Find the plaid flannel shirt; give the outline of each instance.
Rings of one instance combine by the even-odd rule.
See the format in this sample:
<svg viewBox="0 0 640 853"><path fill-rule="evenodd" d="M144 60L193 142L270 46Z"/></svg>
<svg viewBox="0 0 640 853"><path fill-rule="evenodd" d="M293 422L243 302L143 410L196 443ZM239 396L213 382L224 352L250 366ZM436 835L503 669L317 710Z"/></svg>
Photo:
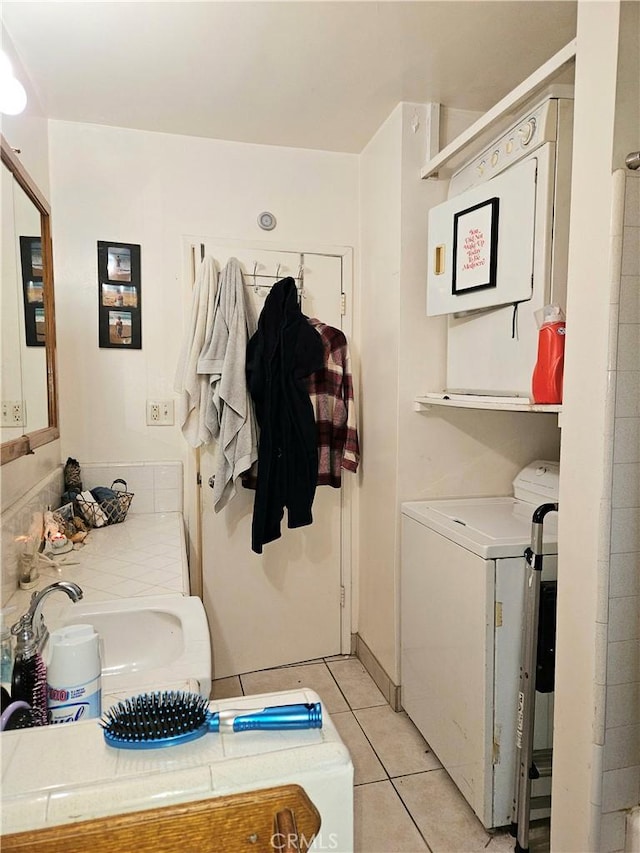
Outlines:
<svg viewBox="0 0 640 853"><path fill-rule="evenodd" d="M341 484L341 468L356 472L359 464L359 444L357 431L352 379L347 341L342 331L327 325L316 319L309 319L310 323L321 336L325 353L325 365L323 369L312 374L307 379L307 385L316 420L318 440L318 485L329 485L338 489Z"/></svg>

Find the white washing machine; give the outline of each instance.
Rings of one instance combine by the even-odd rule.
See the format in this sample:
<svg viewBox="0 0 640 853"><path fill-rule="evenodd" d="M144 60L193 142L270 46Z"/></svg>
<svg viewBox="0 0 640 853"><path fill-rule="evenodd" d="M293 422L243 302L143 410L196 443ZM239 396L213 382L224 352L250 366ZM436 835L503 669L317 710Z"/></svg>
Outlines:
<svg viewBox="0 0 640 853"><path fill-rule="evenodd" d="M558 463L537 460L524 468L514 481L514 497L476 498L412 502L402 504L401 614L401 665L402 705L486 828L510 824L515 772L515 733L525 572L524 551L531 543L531 514L539 504L558 501ZM536 750L552 746L553 693L536 693ZM557 515L552 513L545 521L543 581L554 581L557 564ZM534 782L533 795L542 798L550 792L549 778Z"/></svg>

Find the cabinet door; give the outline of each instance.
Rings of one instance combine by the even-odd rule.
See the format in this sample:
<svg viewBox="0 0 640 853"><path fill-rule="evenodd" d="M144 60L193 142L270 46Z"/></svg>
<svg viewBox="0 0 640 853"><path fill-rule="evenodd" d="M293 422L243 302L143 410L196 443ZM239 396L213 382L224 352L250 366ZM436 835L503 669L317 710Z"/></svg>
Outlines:
<svg viewBox="0 0 640 853"><path fill-rule="evenodd" d="M4 835L1 848L7 853L127 853L222 853L272 853L277 842L284 853L305 853L318 832L321 821L318 810L298 784L231 795L36 830Z"/></svg>

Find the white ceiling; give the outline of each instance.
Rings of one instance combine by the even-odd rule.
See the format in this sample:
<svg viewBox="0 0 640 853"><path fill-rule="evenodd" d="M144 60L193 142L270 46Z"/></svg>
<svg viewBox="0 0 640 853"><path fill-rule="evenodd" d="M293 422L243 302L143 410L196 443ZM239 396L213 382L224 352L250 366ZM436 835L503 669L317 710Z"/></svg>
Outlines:
<svg viewBox="0 0 640 853"><path fill-rule="evenodd" d="M398 101L439 102L451 108L486 110L575 36L576 3L571 0L450 0L406 2L245 2L130 2L126 0L70 2L6 2L2 3L2 22L50 118L241 141L359 153Z"/></svg>

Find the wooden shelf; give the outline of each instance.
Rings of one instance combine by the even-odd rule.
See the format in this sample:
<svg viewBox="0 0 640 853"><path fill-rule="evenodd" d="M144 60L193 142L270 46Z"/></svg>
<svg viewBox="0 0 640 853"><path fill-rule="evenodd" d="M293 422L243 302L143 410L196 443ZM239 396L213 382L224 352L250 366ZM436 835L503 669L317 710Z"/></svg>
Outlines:
<svg viewBox="0 0 640 853"><path fill-rule="evenodd" d="M531 412L560 414L562 410L562 405L552 405L534 404L519 398L482 397L474 395L447 395L442 392L436 392L414 398L414 411L427 411L433 406L515 412Z"/></svg>
<svg viewBox="0 0 640 853"><path fill-rule="evenodd" d="M444 167L465 149L468 157L468 145L483 138L490 129L493 135L499 133L498 126L501 120L513 120L516 111L523 103L541 92L576 56L576 40L574 39L559 51L454 140L429 160L421 171L421 178L448 178L455 169L455 166Z"/></svg>

